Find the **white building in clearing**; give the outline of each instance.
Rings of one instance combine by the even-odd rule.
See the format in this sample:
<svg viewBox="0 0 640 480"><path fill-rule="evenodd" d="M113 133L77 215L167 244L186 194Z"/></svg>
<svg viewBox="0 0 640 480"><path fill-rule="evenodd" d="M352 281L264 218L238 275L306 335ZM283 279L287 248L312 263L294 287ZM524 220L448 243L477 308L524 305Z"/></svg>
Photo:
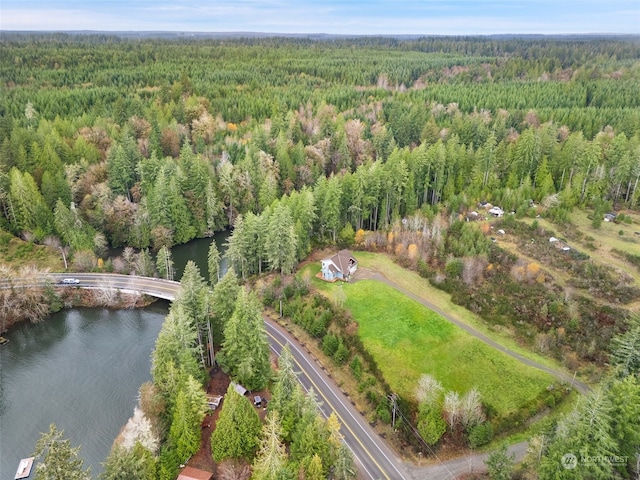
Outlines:
<svg viewBox="0 0 640 480"><path fill-rule="evenodd" d="M495 206L488 211L488 213L496 217L501 217L504 215L504 211L499 207Z"/></svg>
<svg viewBox="0 0 640 480"><path fill-rule="evenodd" d="M348 281L357 269L357 261L349 251L345 249L339 252L335 255L333 257L321 260L321 277L323 280L332 282L338 280Z"/></svg>

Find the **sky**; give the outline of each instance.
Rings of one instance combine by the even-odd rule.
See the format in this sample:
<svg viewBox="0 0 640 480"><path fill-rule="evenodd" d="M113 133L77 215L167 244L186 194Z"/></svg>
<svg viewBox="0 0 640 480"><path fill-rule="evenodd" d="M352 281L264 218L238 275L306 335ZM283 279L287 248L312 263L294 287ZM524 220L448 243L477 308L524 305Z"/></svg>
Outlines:
<svg viewBox="0 0 640 480"><path fill-rule="evenodd" d="M640 0L366 0L172 0L0 0L0 31L29 30L54 30L222 32L313 33L371 35L412 34L427 35L452 35L600 33L627 34L640 34Z"/></svg>

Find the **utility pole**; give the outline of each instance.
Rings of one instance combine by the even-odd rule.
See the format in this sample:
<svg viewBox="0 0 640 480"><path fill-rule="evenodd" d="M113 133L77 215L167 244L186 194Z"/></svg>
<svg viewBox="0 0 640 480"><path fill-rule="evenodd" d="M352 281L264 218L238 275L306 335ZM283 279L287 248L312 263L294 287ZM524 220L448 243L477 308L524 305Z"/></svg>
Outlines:
<svg viewBox="0 0 640 480"><path fill-rule="evenodd" d="M397 397L395 393L392 393L392 394L388 396L388 398L392 403L392 427L395 431L396 408L397 410Z"/></svg>

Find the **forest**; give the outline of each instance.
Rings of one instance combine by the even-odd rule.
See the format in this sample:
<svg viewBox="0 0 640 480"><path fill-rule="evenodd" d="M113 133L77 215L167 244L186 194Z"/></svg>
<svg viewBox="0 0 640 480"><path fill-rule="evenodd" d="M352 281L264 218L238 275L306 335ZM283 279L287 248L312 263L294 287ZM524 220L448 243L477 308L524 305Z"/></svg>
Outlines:
<svg viewBox="0 0 640 480"><path fill-rule="evenodd" d="M521 221L540 217L562 228L569 225L572 212L586 209L596 220L611 210L637 210L640 197L640 39L636 37L505 38L441 37L401 40L379 37L323 40L271 38L255 39L130 39L104 35L32 34L1 33L0 46L0 231L3 244L13 237L63 250L73 269L131 273L136 267L107 255L110 247L129 247L147 255L231 228L227 256L241 283L269 271L287 275L318 246L335 245L391 252L401 264L418 272L490 324L510 325L518 339L531 346L544 340L550 355L567 365L608 366L614 346L634 331L627 306L640 299L640 291L630 279L617 279L588 260L563 265L576 279L572 287L584 293L570 298L530 260L527 264L493 244L487 232L467 215L488 202L512 213L497 225L543 240L544 232ZM529 251L528 256L563 261L557 252Z"/></svg>

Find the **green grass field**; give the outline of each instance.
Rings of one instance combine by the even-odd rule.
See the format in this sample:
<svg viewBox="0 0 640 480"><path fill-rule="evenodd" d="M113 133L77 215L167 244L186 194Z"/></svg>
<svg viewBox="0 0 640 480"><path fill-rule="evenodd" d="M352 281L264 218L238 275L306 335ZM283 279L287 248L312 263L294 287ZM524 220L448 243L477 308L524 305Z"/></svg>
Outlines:
<svg viewBox="0 0 640 480"><path fill-rule="evenodd" d="M508 415L534 399L555 380L549 375L529 367L481 342L425 307L383 283L371 280L363 280L355 283L332 287L344 289L346 297L345 305L359 325L359 333L366 347L370 351L391 387L403 397L413 397L418 378L424 373L432 374L446 388L463 394L475 386L479 389L485 401L493 406L500 416Z"/></svg>
<svg viewBox="0 0 640 480"><path fill-rule="evenodd" d="M34 265L41 269L48 269L52 271L63 271L64 267L61 256L57 251L43 246L23 241L0 229L0 262L11 267L16 270L23 266L30 265Z"/></svg>

